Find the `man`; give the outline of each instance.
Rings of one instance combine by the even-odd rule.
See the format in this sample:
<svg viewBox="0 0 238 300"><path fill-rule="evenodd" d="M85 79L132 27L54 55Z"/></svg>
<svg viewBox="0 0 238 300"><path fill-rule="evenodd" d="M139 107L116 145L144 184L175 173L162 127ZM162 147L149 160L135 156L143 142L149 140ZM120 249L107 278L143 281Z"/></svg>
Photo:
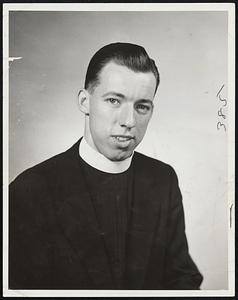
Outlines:
<svg viewBox="0 0 238 300"><path fill-rule="evenodd" d="M9 281L11 289L198 289L203 278L188 253L188 247L185 234L184 215L181 196L176 175L173 169L168 165L133 151L143 138L153 111L153 101L159 82L159 75L156 65L143 48L137 45L125 43L114 43L106 46L99 50L90 61L86 75L85 86L79 93L79 107L85 115L85 136L68 150L22 173L10 184L10 248Z"/></svg>

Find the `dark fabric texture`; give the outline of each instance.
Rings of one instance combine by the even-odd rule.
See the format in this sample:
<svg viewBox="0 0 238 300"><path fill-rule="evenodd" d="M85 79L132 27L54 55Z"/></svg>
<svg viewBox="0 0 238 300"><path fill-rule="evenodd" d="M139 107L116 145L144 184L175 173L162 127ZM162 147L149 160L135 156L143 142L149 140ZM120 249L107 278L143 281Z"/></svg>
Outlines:
<svg viewBox="0 0 238 300"><path fill-rule="evenodd" d="M99 226L95 209L90 192L90 188L86 183L81 160L78 153L79 141L65 152L58 155L23 172L10 184L9 191L9 288L14 289L117 289L112 272L112 268L105 244L104 233ZM128 180L129 209L125 237L125 249L123 283L119 288L126 289L199 289L203 278L189 254L185 231L184 214L181 195L176 174L172 167L159 161L135 152L130 169L131 175Z"/></svg>
<svg viewBox="0 0 238 300"><path fill-rule="evenodd" d="M131 179L131 168L124 172L117 174L106 173L93 168L81 159L82 167L84 174L85 182L88 187L90 197L94 207L99 229L101 232L106 254L111 270L111 275L116 289L123 288L124 283L123 282L125 270L125 257L126 235L128 225L130 208L131 198L128 192L128 185Z"/></svg>

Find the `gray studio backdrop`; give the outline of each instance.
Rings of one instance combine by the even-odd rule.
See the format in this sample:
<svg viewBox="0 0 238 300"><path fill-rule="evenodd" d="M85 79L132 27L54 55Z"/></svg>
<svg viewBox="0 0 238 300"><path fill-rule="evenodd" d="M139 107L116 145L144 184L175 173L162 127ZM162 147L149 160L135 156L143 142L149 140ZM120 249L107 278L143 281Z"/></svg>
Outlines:
<svg viewBox="0 0 238 300"><path fill-rule="evenodd" d="M224 99L227 95L227 12L221 12L53 12L15 11L10 13L9 25L10 33L10 56L23 58L10 62L9 135L9 181L13 180L22 171L70 147L83 133L84 116L80 112L77 105L77 92L83 85L87 64L92 55L102 46L110 42L121 41L136 43L144 46L157 63L161 76L161 83L155 101L154 113L145 138L138 150L146 154L171 164L177 172L183 197L186 221L186 230L191 254L205 278L201 289L228 289L227 244L228 217L227 212L227 133L221 128L217 130L217 123L222 120L226 126L227 119L218 116L218 110L222 106L216 94L223 85L221 94Z"/></svg>

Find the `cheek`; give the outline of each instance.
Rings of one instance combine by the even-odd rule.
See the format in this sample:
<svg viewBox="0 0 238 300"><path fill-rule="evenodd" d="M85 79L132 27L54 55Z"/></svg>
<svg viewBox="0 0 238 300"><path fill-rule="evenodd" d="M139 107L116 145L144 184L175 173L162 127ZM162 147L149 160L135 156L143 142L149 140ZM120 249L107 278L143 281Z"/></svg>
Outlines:
<svg viewBox="0 0 238 300"><path fill-rule="evenodd" d="M147 128L150 118L150 117L146 118L138 118L137 121L137 129L140 134L144 134Z"/></svg>
<svg viewBox="0 0 238 300"><path fill-rule="evenodd" d="M93 104L90 108L90 121L91 125L95 127L95 130L98 127L100 127L105 119L105 114L103 110L100 106Z"/></svg>
<svg viewBox="0 0 238 300"><path fill-rule="evenodd" d="M109 113L108 111L104 110L100 109L102 110L92 110L90 113L90 127L91 129L97 136L102 138L109 135L113 129L116 123L116 115L111 112Z"/></svg>
<svg viewBox="0 0 238 300"><path fill-rule="evenodd" d="M93 104L90 108L90 114L93 119L101 121L99 122L101 123L106 123L108 120L108 123L113 120L114 117L115 119L115 111L111 109L103 102L98 101L97 103L93 103Z"/></svg>

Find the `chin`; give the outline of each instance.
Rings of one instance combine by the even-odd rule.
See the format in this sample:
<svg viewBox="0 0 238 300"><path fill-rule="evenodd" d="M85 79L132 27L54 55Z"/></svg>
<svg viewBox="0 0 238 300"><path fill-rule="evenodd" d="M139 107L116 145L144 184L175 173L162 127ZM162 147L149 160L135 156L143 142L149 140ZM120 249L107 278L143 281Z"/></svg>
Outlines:
<svg viewBox="0 0 238 300"><path fill-rule="evenodd" d="M112 161L122 161L130 157L131 156L133 151L131 151L129 152L119 153L115 155L112 155L111 157L107 157Z"/></svg>

